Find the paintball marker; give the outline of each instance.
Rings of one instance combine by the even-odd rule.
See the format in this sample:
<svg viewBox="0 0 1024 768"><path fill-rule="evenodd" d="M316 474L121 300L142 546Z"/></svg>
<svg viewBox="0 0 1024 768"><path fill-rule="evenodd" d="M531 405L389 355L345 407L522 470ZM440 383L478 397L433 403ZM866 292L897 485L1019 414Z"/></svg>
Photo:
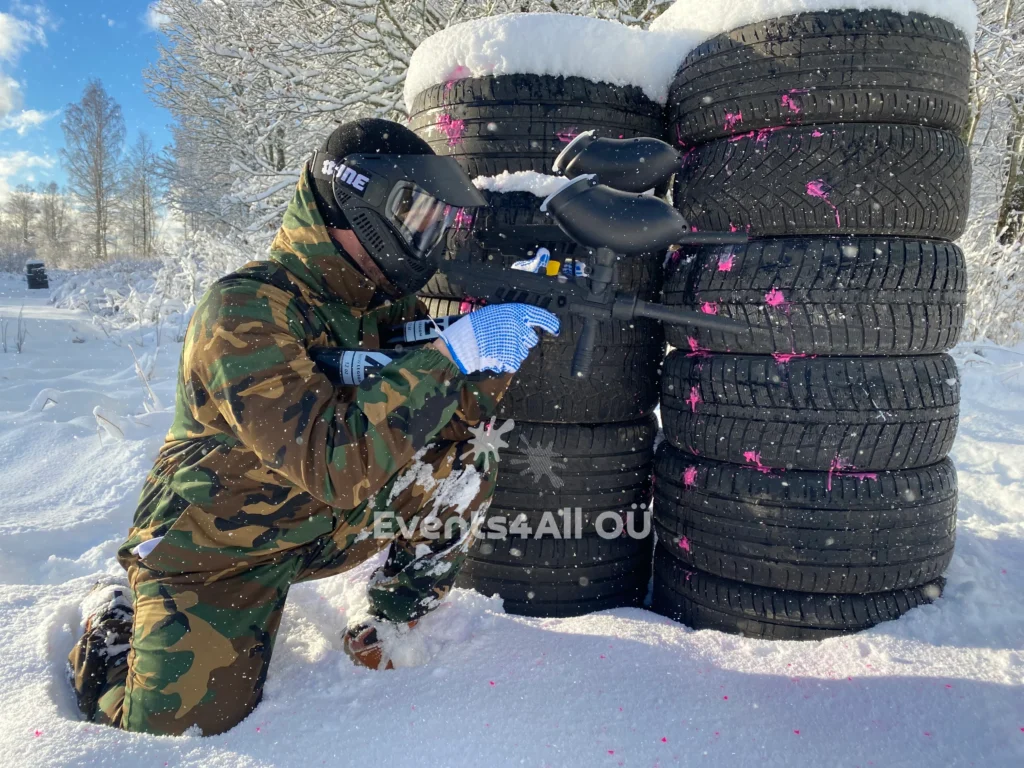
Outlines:
<svg viewBox="0 0 1024 768"><path fill-rule="evenodd" d="M665 306L615 291L618 254L665 251L674 244L741 244L747 242L746 234L694 232L680 213L661 199L635 193L664 183L679 166L681 158L673 148L657 139L601 140L584 133L568 145L555 161L554 170L574 180L544 200L541 207L567 236L591 252L587 276L548 275L504 269L498 264L487 264L474 249L480 246L470 238L441 269L464 296L483 304L516 302L533 304L559 315L571 314L583 318L584 323L572 363L572 375L586 377L590 375L598 323L613 320L627 321L644 318L738 334L749 327L737 321Z"/></svg>

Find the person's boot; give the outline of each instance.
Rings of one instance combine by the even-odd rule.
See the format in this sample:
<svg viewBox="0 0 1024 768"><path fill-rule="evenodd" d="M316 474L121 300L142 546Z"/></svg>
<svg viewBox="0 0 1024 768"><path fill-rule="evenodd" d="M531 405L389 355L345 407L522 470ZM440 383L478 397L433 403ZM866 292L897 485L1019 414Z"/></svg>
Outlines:
<svg viewBox="0 0 1024 768"><path fill-rule="evenodd" d="M367 622L348 629L343 636L343 649L356 665L376 670L381 669L393 669L388 638L406 633L417 624L417 619L403 625L388 627L387 631L379 633L377 628L381 628L382 622L374 621Z"/></svg>
<svg viewBox="0 0 1024 768"><path fill-rule="evenodd" d="M110 689L124 683L127 673L127 658L131 640L134 612L131 595L127 587L117 585L98 587L88 601L96 605L86 620L84 633L69 656L69 676L77 698L79 708L85 718L91 721L96 719L99 699Z"/></svg>

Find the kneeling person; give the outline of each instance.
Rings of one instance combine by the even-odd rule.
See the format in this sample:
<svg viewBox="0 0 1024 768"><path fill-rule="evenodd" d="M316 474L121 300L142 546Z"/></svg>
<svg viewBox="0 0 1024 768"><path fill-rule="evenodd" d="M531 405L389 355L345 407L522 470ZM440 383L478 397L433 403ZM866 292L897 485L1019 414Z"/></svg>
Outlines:
<svg viewBox="0 0 1024 768"><path fill-rule="evenodd" d="M427 316L414 295L437 270L447 230L461 209L486 203L452 159L434 156L428 145L398 123L363 119L337 128L305 167L267 261L255 262L216 282L202 298L188 327L180 365L174 423L146 481L129 536L117 554L128 575L129 588L116 590L107 609L92 616L69 661L80 708L88 719L133 731L176 735L196 726L206 735L224 732L245 718L259 703L290 585L344 572L390 545L386 561L370 580L369 603L375 619L346 633L345 649L356 662L375 667L383 664L379 636L411 625L447 595L469 548L473 526L449 526L448 522L479 520L493 493L496 466L471 452L469 427L488 419L541 330L558 333L558 319L541 309L515 304L486 307L456 322L432 345L401 355L357 387L335 387L309 356L312 347L377 349L388 330ZM419 527L391 539L373 535L375 518L385 510L406 521L435 516L448 536L425 535Z"/></svg>

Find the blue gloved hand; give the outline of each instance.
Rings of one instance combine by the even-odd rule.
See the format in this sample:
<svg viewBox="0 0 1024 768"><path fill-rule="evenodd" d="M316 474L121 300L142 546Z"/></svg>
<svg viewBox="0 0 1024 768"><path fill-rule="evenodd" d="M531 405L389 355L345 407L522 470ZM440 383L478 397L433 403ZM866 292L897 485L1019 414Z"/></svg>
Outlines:
<svg viewBox="0 0 1024 768"><path fill-rule="evenodd" d="M554 314L531 305L511 303L486 306L456 321L441 336L448 348L454 361L464 374L486 370L498 372L516 372L539 339L535 327L557 336L559 329L559 320Z"/></svg>

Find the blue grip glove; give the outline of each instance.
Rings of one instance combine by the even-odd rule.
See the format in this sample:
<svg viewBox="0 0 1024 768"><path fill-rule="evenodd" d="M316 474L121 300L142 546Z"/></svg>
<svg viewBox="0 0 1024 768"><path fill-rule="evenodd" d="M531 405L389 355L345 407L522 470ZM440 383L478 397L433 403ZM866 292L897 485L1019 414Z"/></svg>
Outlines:
<svg viewBox="0 0 1024 768"><path fill-rule="evenodd" d="M445 342L455 363L464 374L486 370L498 372L516 372L539 339L535 327L557 336L559 329L559 320L555 315L545 310L526 304L511 303L486 306L456 321L440 336Z"/></svg>

